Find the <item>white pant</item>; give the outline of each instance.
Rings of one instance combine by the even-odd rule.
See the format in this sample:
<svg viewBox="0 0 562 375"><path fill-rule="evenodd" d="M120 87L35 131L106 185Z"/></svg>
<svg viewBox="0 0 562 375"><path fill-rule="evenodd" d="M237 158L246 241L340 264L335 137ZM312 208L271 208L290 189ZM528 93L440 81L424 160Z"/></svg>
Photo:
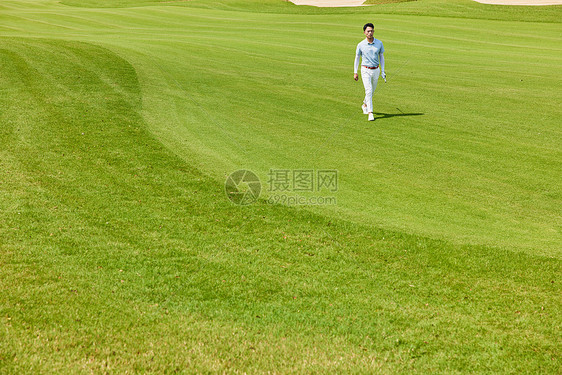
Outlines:
<svg viewBox="0 0 562 375"><path fill-rule="evenodd" d="M379 76L380 72L380 66L376 69L369 69L361 65L361 75L365 90L365 96L364 103L366 104L368 112L373 112L373 105L372 100L373 94L377 86Z"/></svg>

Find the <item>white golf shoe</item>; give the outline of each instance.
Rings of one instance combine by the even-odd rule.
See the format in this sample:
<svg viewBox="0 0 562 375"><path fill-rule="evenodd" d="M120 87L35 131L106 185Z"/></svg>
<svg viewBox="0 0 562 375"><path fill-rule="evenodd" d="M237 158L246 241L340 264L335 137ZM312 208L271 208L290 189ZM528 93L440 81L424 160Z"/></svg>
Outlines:
<svg viewBox="0 0 562 375"><path fill-rule="evenodd" d="M368 114L367 107L368 106L364 103L363 102L362 107L363 114Z"/></svg>
<svg viewBox="0 0 562 375"><path fill-rule="evenodd" d="M369 113L368 120L369 121L374 121L375 119L373 113Z"/></svg>

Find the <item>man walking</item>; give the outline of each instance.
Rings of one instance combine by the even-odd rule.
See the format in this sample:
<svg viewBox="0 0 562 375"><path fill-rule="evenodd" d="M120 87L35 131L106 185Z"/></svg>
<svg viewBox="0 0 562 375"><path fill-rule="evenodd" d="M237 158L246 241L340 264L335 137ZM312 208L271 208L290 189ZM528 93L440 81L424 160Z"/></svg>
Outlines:
<svg viewBox="0 0 562 375"><path fill-rule="evenodd" d="M384 50L383 43L379 40L374 38L373 34L375 26L371 23L366 23L363 28L366 39L357 44L354 68L354 80L357 81L358 77L357 71L359 66L360 58L362 58L361 75L365 90L365 98L363 102L362 109L364 114L368 114L368 121L374 121L372 97L378 83L379 73L386 80L384 55Z"/></svg>

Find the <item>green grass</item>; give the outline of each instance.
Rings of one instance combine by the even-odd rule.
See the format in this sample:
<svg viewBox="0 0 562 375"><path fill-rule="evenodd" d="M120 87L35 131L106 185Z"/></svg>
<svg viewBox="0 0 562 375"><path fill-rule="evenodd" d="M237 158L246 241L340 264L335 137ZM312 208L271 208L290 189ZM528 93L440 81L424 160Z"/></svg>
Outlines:
<svg viewBox="0 0 562 375"><path fill-rule="evenodd" d="M217 1L195 0L114 0L110 1L102 0L61 0L62 4L79 7L100 8L116 8L137 7L161 5L177 7L204 8L209 9L261 13L314 15L331 14L338 15L345 14L370 15L375 17L374 21L378 20L380 14L420 15L438 17L469 18L520 21L546 23L544 22L559 23L562 6L512 6L488 5L477 3L471 0L366 0L365 4L375 5L372 9L359 7L335 8L323 8L308 6L296 6L289 1L281 0L223 0Z"/></svg>
<svg viewBox="0 0 562 375"><path fill-rule="evenodd" d="M412 12L412 4L388 5L388 13L373 16L377 10L304 10L298 15L300 8L278 3L221 2L208 9L196 4L135 7L95 8L110 2L83 2L83 8L42 1L14 1L0 3L0 174L0 373L160 372L453 373L467 372L556 373L560 368L560 144L560 23L531 23L544 14L550 22L560 16L560 7L526 9L524 23L513 17L524 11L469 3L414 2L417 9L444 10L440 18ZM239 168L252 169L266 182L269 168L323 168L339 170L338 205L322 207L287 207L260 202L247 208L231 205L222 192L225 175ZM379 86L375 100L380 119L369 125L359 110L362 87L350 79L353 54L365 18L375 18L376 29L387 50L389 84ZM483 10L473 19L452 14L462 5Z"/></svg>

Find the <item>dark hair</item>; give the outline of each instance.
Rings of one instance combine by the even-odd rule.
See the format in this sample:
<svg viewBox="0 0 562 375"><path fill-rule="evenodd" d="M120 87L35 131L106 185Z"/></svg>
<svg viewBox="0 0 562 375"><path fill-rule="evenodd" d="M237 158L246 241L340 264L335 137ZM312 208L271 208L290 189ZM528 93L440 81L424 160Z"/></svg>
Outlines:
<svg viewBox="0 0 562 375"><path fill-rule="evenodd" d="M367 27L370 27L374 29L374 27L373 23L366 23L363 28L363 31L365 31Z"/></svg>

